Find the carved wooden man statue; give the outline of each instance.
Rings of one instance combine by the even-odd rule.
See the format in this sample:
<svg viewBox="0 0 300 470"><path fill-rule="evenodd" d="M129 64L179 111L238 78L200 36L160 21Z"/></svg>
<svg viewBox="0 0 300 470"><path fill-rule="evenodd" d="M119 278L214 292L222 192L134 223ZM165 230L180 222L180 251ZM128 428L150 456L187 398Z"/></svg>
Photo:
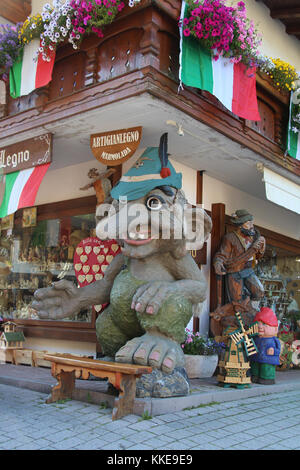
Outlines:
<svg viewBox="0 0 300 470"><path fill-rule="evenodd" d="M223 238L219 250L214 257L213 264L217 275L226 275L226 281L227 293L230 302L241 302L250 294L250 300L258 300L263 297L264 293L263 286L255 274L253 268L253 262L263 257L265 249L265 240L254 227L253 222L253 217L247 210L242 209L235 212L230 220L237 227L234 231L226 234Z"/></svg>

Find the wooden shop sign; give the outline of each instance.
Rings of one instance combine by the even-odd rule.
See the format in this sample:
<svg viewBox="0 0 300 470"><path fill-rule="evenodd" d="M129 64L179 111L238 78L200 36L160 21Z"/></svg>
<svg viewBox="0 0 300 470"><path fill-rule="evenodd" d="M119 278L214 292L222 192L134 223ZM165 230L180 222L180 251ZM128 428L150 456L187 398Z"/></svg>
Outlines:
<svg viewBox="0 0 300 470"><path fill-rule="evenodd" d="M129 159L135 152L140 144L142 133L142 127L134 127L136 128L123 129L114 131L91 135L90 145L93 153L96 159L105 165L112 166L120 165Z"/></svg>
<svg viewBox="0 0 300 470"><path fill-rule="evenodd" d="M52 134L48 133L4 147L0 148L0 174L8 174L14 172L31 168L48 163L52 162Z"/></svg>

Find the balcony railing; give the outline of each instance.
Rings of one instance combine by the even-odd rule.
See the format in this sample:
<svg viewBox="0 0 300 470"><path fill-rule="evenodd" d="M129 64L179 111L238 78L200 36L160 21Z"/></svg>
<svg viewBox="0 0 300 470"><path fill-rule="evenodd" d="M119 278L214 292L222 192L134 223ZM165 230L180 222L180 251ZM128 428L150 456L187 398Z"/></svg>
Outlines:
<svg viewBox="0 0 300 470"><path fill-rule="evenodd" d="M147 91L196 118L272 161L300 175L300 166L298 161L284 155L285 130L287 126L289 97L276 91L265 77L257 76L257 92L261 121L256 123L239 118L224 108L217 99L207 92L187 87L178 95L179 46L179 34L177 20L180 14L181 0L144 0L139 7L132 8L126 7L113 23L105 31L105 36L102 40L93 35L85 38L79 51L75 51L70 44L61 45L57 51L52 80L49 85L21 98L12 99L7 92L7 105L3 108L0 123L0 133L4 138L39 125L59 119L61 111L64 118L78 112L83 111Z"/></svg>

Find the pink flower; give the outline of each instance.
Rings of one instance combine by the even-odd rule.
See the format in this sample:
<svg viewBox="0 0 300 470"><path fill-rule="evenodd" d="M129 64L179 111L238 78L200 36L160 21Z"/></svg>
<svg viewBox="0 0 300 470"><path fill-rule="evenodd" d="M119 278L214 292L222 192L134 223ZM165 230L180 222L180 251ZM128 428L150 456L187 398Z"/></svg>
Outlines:
<svg viewBox="0 0 300 470"><path fill-rule="evenodd" d="M183 32L184 36L187 36L185 37L190 36L191 32L187 27Z"/></svg>
<svg viewBox="0 0 300 470"><path fill-rule="evenodd" d="M88 16L84 17L83 21L86 26L88 22L92 17L90 15L86 15Z"/></svg>

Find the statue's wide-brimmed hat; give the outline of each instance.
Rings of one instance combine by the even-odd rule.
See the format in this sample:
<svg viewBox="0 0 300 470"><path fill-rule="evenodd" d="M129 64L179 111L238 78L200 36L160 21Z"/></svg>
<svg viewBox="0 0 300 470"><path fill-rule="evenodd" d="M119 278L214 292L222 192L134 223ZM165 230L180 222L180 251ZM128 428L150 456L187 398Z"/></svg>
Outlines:
<svg viewBox="0 0 300 470"><path fill-rule="evenodd" d="M248 212L248 211L244 209L239 209L241 210L236 210L236 211L231 217L231 222L236 225L241 225L247 222L248 221L252 221L253 219L253 215Z"/></svg>
<svg viewBox="0 0 300 470"><path fill-rule="evenodd" d="M182 187L182 173L177 173L172 165L168 160L167 147L167 134L163 134L161 138L159 147L148 147L129 171L124 175L123 175L118 183L111 191L111 196L115 199L119 199L122 197L126 197L128 201L136 200L148 194L151 190L160 186L171 186L178 189Z"/></svg>

